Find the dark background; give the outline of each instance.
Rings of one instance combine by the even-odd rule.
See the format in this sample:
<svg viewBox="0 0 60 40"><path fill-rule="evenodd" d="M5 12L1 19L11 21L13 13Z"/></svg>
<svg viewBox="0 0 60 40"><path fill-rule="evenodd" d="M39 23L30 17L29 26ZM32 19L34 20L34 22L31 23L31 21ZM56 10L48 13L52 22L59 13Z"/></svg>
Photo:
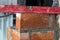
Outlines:
<svg viewBox="0 0 60 40"><path fill-rule="evenodd" d="M17 1L18 5L29 6L52 6L53 2L53 0L19 0Z"/></svg>

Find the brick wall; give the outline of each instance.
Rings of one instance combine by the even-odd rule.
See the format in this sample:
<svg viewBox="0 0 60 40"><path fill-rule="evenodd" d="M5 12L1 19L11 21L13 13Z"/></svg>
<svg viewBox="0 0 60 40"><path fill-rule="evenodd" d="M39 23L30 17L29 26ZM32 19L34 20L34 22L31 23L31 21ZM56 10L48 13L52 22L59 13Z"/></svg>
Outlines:
<svg viewBox="0 0 60 40"><path fill-rule="evenodd" d="M29 13L28 14L24 13L24 14L21 14L21 16L22 18L21 18L21 30L22 28L41 28L41 27L48 27L48 25L50 25L50 27L53 27L54 26L54 15L50 15L50 18L48 17L48 14L36 14L34 13L34 14L31 14L31 13L29 14ZM49 21L48 19L50 19L50 22ZM49 23L51 23L49 24ZM48 22L49 22L49 23Z"/></svg>
<svg viewBox="0 0 60 40"><path fill-rule="evenodd" d="M43 33L39 32L32 33L31 38L31 40L54 40L54 32L50 31L51 32L48 31L47 33Z"/></svg>
<svg viewBox="0 0 60 40"><path fill-rule="evenodd" d="M54 31L47 31L46 33L42 32L44 33L40 32L32 32L31 35L31 40L54 40ZM20 34L21 38L20 36L21 39L19 40L29 40L29 34L27 33L22 33Z"/></svg>

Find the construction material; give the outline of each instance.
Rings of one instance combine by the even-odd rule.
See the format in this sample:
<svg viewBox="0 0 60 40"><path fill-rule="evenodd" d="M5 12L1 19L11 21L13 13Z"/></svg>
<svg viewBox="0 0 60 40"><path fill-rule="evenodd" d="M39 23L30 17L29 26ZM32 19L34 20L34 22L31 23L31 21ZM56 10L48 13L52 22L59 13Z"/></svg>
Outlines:
<svg viewBox="0 0 60 40"><path fill-rule="evenodd" d="M50 18L48 14L41 14L33 13L35 14L31 13L22 13L21 16L21 25L20 23L21 27L21 30L23 28L24 29L29 28L27 29L32 28L38 28L49 27L53 27L54 25L54 15L50 15Z"/></svg>
<svg viewBox="0 0 60 40"><path fill-rule="evenodd" d="M33 32L31 35L31 40L54 40L54 32L50 31L49 33L49 31L45 33L43 32L44 33L38 32Z"/></svg>
<svg viewBox="0 0 60 40"><path fill-rule="evenodd" d="M20 32L16 32L18 31L12 29L12 40L20 40Z"/></svg>
<svg viewBox="0 0 60 40"><path fill-rule="evenodd" d="M54 31L44 31L40 32L32 32L30 36L29 35L28 31L27 33L20 33L20 40L29 40L31 37L31 40L54 40Z"/></svg>
<svg viewBox="0 0 60 40"><path fill-rule="evenodd" d="M20 40L29 40L29 33L20 33Z"/></svg>
<svg viewBox="0 0 60 40"><path fill-rule="evenodd" d="M20 30L21 24L21 14L17 13L16 14L16 29Z"/></svg>

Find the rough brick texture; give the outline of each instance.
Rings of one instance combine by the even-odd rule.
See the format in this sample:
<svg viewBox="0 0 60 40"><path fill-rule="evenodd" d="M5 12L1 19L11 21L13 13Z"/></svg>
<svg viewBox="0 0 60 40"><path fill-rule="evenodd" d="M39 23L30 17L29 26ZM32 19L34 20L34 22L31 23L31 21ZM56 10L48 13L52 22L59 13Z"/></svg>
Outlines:
<svg viewBox="0 0 60 40"><path fill-rule="evenodd" d="M31 40L54 40L54 32L49 32L45 33L35 32L37 33L32 33L31 38Z"/></svg>
<svg viewBox="0 0 60 40"><path fill-rule="evenodd" d="M48 14L37 14L33 13L35 14L30 13L29 15L29 13L27 14L25 13L21 15L22 19L21 17L21 28L39 28L44 27L48 27L49 24L51 28L53 25L54 27L54 15L50 15L50 25L48 22L48 17L49 19Z"/></svg>

